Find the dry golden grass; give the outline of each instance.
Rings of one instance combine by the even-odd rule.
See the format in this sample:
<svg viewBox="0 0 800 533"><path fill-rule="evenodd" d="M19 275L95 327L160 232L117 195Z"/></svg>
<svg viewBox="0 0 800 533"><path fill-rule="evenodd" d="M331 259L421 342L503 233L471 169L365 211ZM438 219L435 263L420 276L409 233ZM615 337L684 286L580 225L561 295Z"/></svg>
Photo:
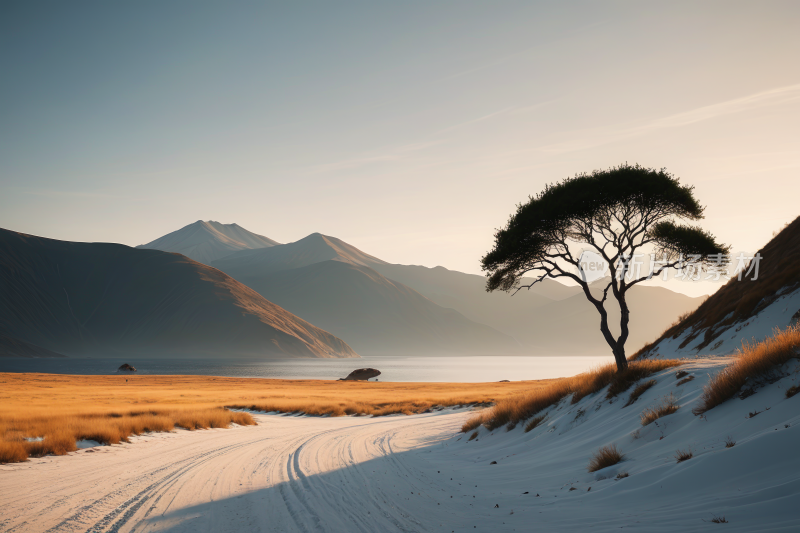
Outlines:
<svg viewBox="0 0 800 533"><path fill-rule="evenodd" d="M546 413L535 417L528 421L524 429L526 433L531 431L543 423L546 418Z"/></svg>
<svg viewBox="0 0 800 533"><path fill-rule="evenodd" d="M448 406L493 402L550 382L470 383L389 383L301 380L279 380L193 376L82 376L0 373L0 462L20 461L32 456L67 453L76 449L76 440L89 439L111 444L125 441L129 436L151 431L169 431L176 427L191 429L226 427L232 422L244 425L254 423L250 414L230 411L224 407L244 407L267 411L298 412L319 415L416 413L437 405ZM41 442L27 442L25 438L45 437Z"/></svg>
<svg viewBox="0 0 800 533"><path fill-rule="evenodd" d="M702 414L730 399L744 386L748 378L753 379L766 374L775 368L784 364L793 358L800 357L800 327L794 326L781 331L776 329L773 336L766 339L760 343L745 343L736 355L734 362L729 365L709 380L700 399L700 405L692 411L696 414Z"/></svg>
<svg viewBox="0 0 800 533"><path fill-rule="evenodd" d="M643 394L650 388L656 384L656 379L651 379L647 381L640 384L634 389L625 405L625 407L629 406L636 402L641 395Z"/></svg>
<svg viewBox="0 0 800 533"><path fill-rule="evenodd" d="M483 425L491 430L511 423L517 423L531 417L571 395L573 404L609 385L607 398L611 398L625 391L635 382L662 370L682 364L680 360L643 360L641 361L631 361L627 370L619 375L616 371L616 365L611 363L573 377L560 379L528 391L523 394L498 401L493 408L480 412L466 422L462 428L463 433Z"/></svg>
<svg viewBox="0 0 800 533"><path fill-rule="evenodd" d="M624 456L617 448L615 444L611 444L601 448L592 456L587 469L590 472L594 472L613 465L617 464L623 460Z"/></svg>
<svg viewBox="0 0 800 533"><path fill-rule="evenodd" d="M658 419L676 412L679 408L676 398L671 393L666 396L655 406L644 410L641 415L641 425L646 426Z"/></svg>

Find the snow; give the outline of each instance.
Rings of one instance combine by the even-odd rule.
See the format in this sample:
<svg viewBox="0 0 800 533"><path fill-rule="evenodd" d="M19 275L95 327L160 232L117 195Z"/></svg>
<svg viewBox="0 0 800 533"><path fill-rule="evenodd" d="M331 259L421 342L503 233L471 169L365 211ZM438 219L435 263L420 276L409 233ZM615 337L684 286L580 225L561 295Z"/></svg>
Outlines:
<svg viewBox="0 0 800 533"><path fill-rule="evenodd" d="M666 339L654 347L650 352L664 358L693 356L700 355L725 355L732 354L741 347L743 342L760 342L772 335L776 327L783 329L790 325L793 315L800 310L800 288L780 296L772 303L756 315L745 320L734 324L718 336L707 346L698 350L698 346L704 341L702 332L684 348L679 348L685 339L692 334L692 330L686 330L677 339Z"/></svg>
<svg viewBox="0 0 800 533"><path fill-rule="evenodd" d="M709 375L719 371L730 359L716 356L692 359L682 367L696 378L679 388L674 369L653 376L658 382L633 405L624 408L628 392L609 402L601 391L572 406L567 399L549 411L546 423L526 434L521 424L511 431L482 429L472 442L458 430L471 413L465 409L449 409L420 415L388 417L314 417L255 414L259 426L152 434L132 438L132 444L99 447L94 450L3 466L0 476L0 530L157 532L266 532L521 531L702 531L721 526L726 531L796 531L800 518L800 395L787 399L784 390L798 383L799 363L791 362L783 370L786 376L745 399L733 399L699 417L690 413ZM624 462L593 474L585 470L593 451L612 442L626 455ZM639 413L672 392L679 401L679 411L642 428ZM678 464L673 454L688 448L695 457ZM708 522L717 515L729 521L723 526ZM737 442L731 449L724 446L727 437ZM615 479L619 472L629 472L629 478Z"/></svg>
<svg viewBox="0 0 800 533"><path fill-rule="evenodd" d="M76 442L77 449L84 449L96 447L102 445L99 441L83 439Z"/></svg>

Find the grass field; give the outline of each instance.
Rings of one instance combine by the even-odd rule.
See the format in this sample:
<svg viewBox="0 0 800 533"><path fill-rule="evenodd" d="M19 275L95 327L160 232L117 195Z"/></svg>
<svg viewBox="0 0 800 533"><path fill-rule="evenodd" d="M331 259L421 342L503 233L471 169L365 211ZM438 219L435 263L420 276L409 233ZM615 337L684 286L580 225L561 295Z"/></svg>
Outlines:
<svg viewBox="0 0 800 533"><path fill-rule="evenodd" d="M549 385L553 380L498 383L404 383L307 380L285 380L196 376L75 376L69 375L0 373L0 462L21 461L32 455L61 454L76 450L76 440L89 439L108 444L126 441L129 436L149 431L168 431L176 427L191 429L228 426L231 422L245 425L255 423L248 413L229 411L225 407L338 416L356 414L377 416L398 413L419 413L435 405L446 406L495 402ZM42 437L41 441L29 442L24 439Z"/></svg>

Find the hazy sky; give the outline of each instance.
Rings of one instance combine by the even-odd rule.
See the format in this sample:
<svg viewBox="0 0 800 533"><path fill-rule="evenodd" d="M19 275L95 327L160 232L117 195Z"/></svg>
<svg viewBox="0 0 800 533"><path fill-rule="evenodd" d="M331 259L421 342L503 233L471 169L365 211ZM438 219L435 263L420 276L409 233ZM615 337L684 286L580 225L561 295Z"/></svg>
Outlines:
<svg viewBox="0 0 800 533"><path fill-rule="evenodd" d="M285 243L317 231L338 237L387 261L479 272L479 258L491 247L493 229L504 224L515 206L550 182L581 172L628 162L666 168L691 185L707 208L705 226L736 250L755 250L800 213L800 2L318 2L173 2L4 2L0 9L0 227L60 239L141 244L201 218L234 223Z"/></svg>

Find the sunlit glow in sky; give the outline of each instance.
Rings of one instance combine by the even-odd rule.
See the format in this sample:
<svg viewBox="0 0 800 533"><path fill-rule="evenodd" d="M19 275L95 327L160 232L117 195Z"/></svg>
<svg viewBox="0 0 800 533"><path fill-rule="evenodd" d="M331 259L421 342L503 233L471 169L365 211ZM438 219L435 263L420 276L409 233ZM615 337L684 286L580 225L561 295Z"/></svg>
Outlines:
<svg viewBox="0 0 800 533"><path fill-rule="evenodd" d="M58 239L142 244L199 219L232 222L281 242L291 242L315 231L335 236L387 261L479 272L479 259L491 246L494 229L504 224L514 207L550 183L578 173L629 162L669 170L692 186L707 209L704 225L735 250L755 251L798 213L800 158L800 2L460 2L222 3L218 2L4 3L0 8L0 227ZM709 289L671 287L697 293Z"/></svg>

